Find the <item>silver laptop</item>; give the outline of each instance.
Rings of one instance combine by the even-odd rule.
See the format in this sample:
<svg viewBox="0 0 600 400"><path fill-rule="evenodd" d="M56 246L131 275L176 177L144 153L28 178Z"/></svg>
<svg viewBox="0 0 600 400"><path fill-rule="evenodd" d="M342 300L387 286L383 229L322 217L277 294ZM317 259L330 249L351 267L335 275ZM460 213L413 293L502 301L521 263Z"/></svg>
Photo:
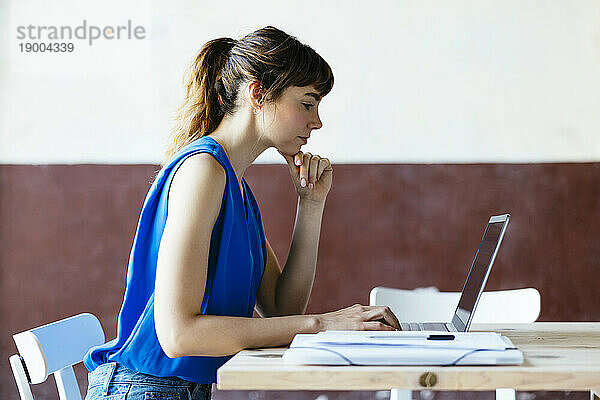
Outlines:
<svg viewBox="0 0 600 400"><path fill-rule="evenodd" d="M487 280L510 218L509 214L490 217L474 259L455 312L451 322L400 322L401 329L404 331L414 331L425 330L459 332L466 332L469 328L478 302Z"/></svg>

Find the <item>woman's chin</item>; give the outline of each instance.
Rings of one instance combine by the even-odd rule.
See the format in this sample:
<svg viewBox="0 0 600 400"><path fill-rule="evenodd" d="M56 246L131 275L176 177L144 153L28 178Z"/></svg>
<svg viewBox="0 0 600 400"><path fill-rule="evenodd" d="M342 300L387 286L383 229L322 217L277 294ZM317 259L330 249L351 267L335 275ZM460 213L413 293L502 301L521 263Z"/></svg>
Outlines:
<svg viewBox="0 0 600 400"><path fill-rule="evenodd" d="M276 148L279 152L288 155L293 156L299 152L304 144L295 142L293 143L289 143L285 145L277 147L276 145Z"/></svg>
<svg viewBox="0 0 600 400"><path fill-rule="evenodd" d="M303 145L304 144L297 145L299 144L295 144L290 146L284 151L283 152L292 156L298 153L301 149Z"/></svg>

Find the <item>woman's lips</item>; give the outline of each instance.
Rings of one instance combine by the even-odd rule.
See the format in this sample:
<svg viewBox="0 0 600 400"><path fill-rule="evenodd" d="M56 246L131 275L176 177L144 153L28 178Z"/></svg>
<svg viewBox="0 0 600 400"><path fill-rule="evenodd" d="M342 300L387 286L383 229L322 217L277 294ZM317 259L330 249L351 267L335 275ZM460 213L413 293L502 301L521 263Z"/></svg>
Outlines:
<svg viewBox="0 0 600 400"><path fill-rule="evenodd" d="M298 136L303 142L305 145L307 142L307 138Z"/></svg>

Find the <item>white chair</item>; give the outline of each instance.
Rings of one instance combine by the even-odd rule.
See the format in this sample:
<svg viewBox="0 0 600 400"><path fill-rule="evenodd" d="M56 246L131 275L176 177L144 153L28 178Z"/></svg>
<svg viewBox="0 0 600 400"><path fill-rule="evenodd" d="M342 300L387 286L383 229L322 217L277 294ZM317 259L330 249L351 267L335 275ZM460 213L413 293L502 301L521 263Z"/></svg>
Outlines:
<svg viewBox="0 0 600 400"><path fill-rule="evenodd" d="M400 321L415 322L445 322L450 321L459 301L460 292L440 292L435 288L421 288L409 290L381 287L375 287L370 294L370 305L388 305ZM534 288L519 289L487 292L482 294L473 318L473 323L531 323L536 321L540 312L541 303L539 291ZM390 400L412 400L412 392L408 390L392 389ZM515 391L509 388L505 389L496 389L496 400L515 400Z"/></svg>
<svg viewBox="0 0 600 400"><path fill-rule="evenodd" d="M49 374L54 374L60 400L82 400L81 394L72 365L81 362L87 351L93 346L104 343L105 337L99 320L93 315L89 313L83 313L13 335L19 354L12 355L9 360L16 381L21 400L33 400L33 396L29 385L42 383L46 380Z"/></svg>

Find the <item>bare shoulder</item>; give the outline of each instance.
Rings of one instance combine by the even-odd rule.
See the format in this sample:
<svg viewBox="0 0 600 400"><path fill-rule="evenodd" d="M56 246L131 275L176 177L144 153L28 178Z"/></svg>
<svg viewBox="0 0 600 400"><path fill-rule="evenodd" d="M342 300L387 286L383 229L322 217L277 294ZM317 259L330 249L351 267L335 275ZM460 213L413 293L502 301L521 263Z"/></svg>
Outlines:
<svg viewBox="0 0 600 400"><path fill-rule="evenodd" d="M209 153L197 153L186 158L176 172L175 175L179 180L188 179L196 180L195 177L208 177L217 180L222 180L225 182L226 175L225 171L219 162Z"/></svg>
<svg viewBox="0 0 600 400"><path fill-rule="evenodd" d="M211 155L207 153L198 153L186 158L175 173L169 192L169 214L177 207L189 210L190 205L195 204L202 203L210 205L220 204L226 183L226 172L218 161Z"/></svg>

